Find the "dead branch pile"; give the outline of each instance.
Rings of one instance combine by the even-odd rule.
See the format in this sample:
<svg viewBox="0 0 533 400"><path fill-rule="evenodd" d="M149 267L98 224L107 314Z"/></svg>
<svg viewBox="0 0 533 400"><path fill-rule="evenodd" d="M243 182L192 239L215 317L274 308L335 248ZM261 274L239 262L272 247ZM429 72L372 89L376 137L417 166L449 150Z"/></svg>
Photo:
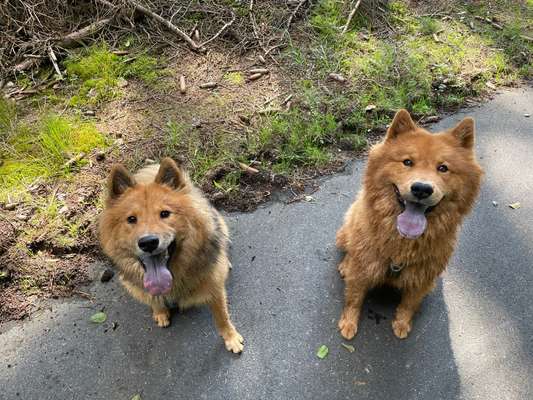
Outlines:
<svg viewBox="0 0 533 400"><path fill-rule="evenodd" d="M270 1L244 0L229 7L227 1L217 0L27 0L2 0L0 7L0 78L5 78L8 74L31 70L44 62L52 65L59 74L58 61L65 54L65 50L93 41L105 40L113 44L127 35L134 35L154 45L163 43L201 53L206 51L215 44L229 46L232 50L243 51L258 47L264 51L266 56L288 39L286 32L292 23L307 13L312 2L305 0Z"/></svg>

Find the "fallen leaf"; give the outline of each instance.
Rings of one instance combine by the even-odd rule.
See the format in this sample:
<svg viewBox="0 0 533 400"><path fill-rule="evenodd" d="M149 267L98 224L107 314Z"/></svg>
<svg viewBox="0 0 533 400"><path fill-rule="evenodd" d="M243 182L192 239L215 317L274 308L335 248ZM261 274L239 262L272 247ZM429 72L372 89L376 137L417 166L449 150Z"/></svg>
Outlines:
<svg viewBox="0 0 533 400"><path fill-rule="evenodd" d="M328 347L325 345L321 345L316 354L318 358L323 359L328 355L329 351Z"/></svg>
<svg viewBox="0 0 533 400"><path fill-rule="evenodd" d="M519 202L514 202L516 203L512 203L508 205L510 208L515 209L519 209L521 207L521 203Z"/></svg>
<svg viewBox="0 0 533 400"><path fill-rule="evenodd" d="M343 343L340 344L345 348L351 353L353 353L355 351L355 347L354 346Z"/></svg>
<svg viewBox="0 0 533 400"><path fill-rule="evenodd" d="M98 312L94 314L90 317L91 322L95 323L100 324L106 321L107 317L107 315L103 312Z"/></svg>
<svg viewBox="0 0 533 400"><path fill-rule="evenodd" d="M134 395L131 399L132 400L142 400L141 396L138 394Z"/></svg>

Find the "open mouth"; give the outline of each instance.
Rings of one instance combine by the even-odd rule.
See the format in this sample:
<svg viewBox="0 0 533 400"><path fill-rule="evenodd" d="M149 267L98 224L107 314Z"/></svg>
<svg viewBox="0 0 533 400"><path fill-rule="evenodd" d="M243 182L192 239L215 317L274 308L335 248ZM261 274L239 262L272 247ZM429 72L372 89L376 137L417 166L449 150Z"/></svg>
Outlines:
<svg viewBox="0 0 533 400"><path fill-rule="evenodd" d="M173 277L168 267L168 262L172 256L173 243L166 250L157 254L152 254L146 253L139 257L139 259L143 266L145 271L144 274L143 285L146 291L153 296L164 295L169 293L172 287Z"/></svg>
<svg viewBox="0 0 533 400"><path fill-rule="evenodd" d="M397 218L397 229L401 236L410 239L415 239L421 236L427 228L427 220L426 215L433 210L436 206L428 206L422 203L405 200L401 195L397 186L393 184L394 190L402 211Z"/></svg>

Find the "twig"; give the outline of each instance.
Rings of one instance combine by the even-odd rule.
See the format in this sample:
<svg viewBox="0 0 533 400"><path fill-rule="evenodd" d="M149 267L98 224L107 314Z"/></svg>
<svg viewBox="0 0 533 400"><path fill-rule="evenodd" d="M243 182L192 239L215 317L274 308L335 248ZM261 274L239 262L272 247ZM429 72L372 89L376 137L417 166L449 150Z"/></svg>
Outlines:
<svg viewBox="0 0 533 400"><path fill-rule="evenodd" d="M236 18L235 14L232 13L232 20L224 25L214 36L200 44L199 46L202 48L203 47L209 43L214 40L222 34L227 28L233 24Z"/></svg>
<svg viewBox="0 0 533 400"><path fill-rule="evenodd" d="M300 8L307 0L301 0L298 4L295 9L291 14L286 24L286 31L288 31L292 22L294 18L298 12Z"/></svg>
<svg viewBox="0 0 533 400"><path fill-rule="evenodd" d="M83 159L86 155L86 153L82 152L79 153L79 154L73 157L66 162L64 166L65 168L69 168L73 166Z"/></svg>
<svg viewBox="0 0 533 400"><path fill-rule="evenodd" d="M169 21L140 4L133 0L126 0L126 2L132 6L138 11L145 15L150 17L154 19L170 30L177 34L181 38L188 43L192 50L200 52L204 52L206 49L199 45L188 35L176 26ZM109 7L111 6L116 7L106 0L95 0Z"/></svg>
<svg viewBox="0 0 533 400"><path fill-rule="evenodd" d="M354 7L351 11L349 15L346 23L343 28L342 33L343 34L345 34L346 33L353 18L361 2L361 0L358 0Z"/></svg>
<svg viewBox="0 0 533 400"><path fill-rule="evenodd" d="M48 46L48 51L49 57L51 61L56 72L60 79L63 79L63 76L57 63L57 58L51 46Z"/></svg>

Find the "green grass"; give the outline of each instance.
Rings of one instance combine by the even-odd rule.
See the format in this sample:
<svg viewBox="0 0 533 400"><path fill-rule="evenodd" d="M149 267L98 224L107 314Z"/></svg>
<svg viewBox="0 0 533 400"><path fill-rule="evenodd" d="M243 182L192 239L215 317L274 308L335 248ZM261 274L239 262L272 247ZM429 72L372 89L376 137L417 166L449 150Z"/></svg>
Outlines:
<svg viewBox="0 0 533 400"><path fill-rule="evenodd" d="M63 117L45 112L37 123L31 124L17 121L16 111L14 109L4 125L8 127L4 132L5 139L0 146L3 162L0 166L0 201L14 200L24 196L26 186L38 180L45 180L53 177L68 176L72 171L65 166L66 161L71 157L83 152L87 153L96 148L104 148L108 146L108 139L97 130L93 124L71 117ZM6 109L5 101L0 101L0 115L6 115L2 110Z"/></svg>
<svg viewBox="0 0 533 400"><path fill-rule="evenodd" d="M316 97L334 119L348 125L359 135L364 135L367 130L387 123L398 108L406 108L419 117L433 114L441 109L460 106L467 97L476 96L487 91L487 83L506 85L519 79L531 77L533 54L533 46L521 36L530 29L533 15L531 6L519 6L514 1L498 1L498 19L505 29L499 31L489 24L476 20L473 15L484 15L489 9L474 7L468 8L464 18L445 19L416 16L406 1L390 1L385 17L396 31L393 35L373 34L376 27L373 21L357 12L346 34L341 32L349 10L344 2L336 0L320 0L312 9L310 23L314 30L306 46L299 45L288 49L284 55L299 73L304 72L305 80L315 87ZM339 73L348 78L350 85L341 90L333 87L335 94L318 88L324 86L315 84L325 80L331 72ZM376 105L375 111L366 114L364 110L367 105ZM276 120L273 129L285 132ZM317 124L321 124L322 113L316 113ZM291 125L299 126L293 119ZM470 27L472 20L476 29ZM290 138L291 134L281 133ZM458 7L465 8L461 2Z"/></svg>
<svg viewBox="0 0 533 400"><path fill-rule="evenodd" d="M120 86L124 79L137 79L148 84L155 84L163 72L158 68L159 63L156 58L143 54L138 55L129 59L124 57L113 54L105 44L97 44L72 55L64 62L68 78L72 85L76 88L76 92L68 102L72 106L98 105L116 97L121 93Z"/></svg>

